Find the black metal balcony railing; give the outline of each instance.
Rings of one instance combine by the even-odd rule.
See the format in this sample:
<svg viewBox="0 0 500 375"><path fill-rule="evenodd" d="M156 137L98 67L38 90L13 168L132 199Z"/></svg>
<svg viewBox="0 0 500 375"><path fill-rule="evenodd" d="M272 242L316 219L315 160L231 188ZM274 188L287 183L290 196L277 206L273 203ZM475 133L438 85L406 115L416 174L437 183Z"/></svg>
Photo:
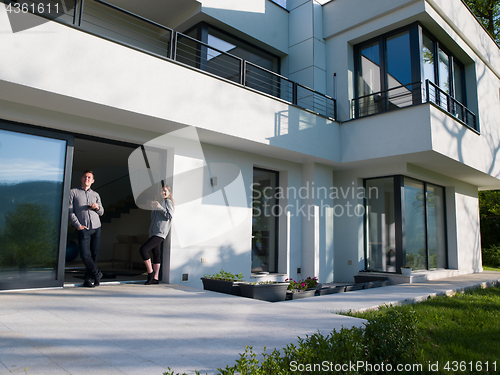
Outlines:
<svg viewBox="0 0 500 375"><path fill-rule="evenodd" d="M101 0L21 0L20 2L28 4L27 11L52 19L56 21L78 27L95 35L112 41L165 59L173 60L275 97L312 112L331 119L336 119L336 101L332 98L288 79L276 73L190 37ZM53 9L50 17L47 12L36 12L37 4L52 4ZM14 3L14 1L0 0L9 3ZM58 17L54 18L56 7Z"/></svg>
<svg viewBox="0 0 500 375"><path fill-rule="evenodd" d="M434 104L458 119L469 127L477 131L478 131L476 115L463 105L440 88L435 84L427 80L425 89L426 95L426 102Z"/></svg>
<svg viewBox="0 0 500 375"><path fill-rule="evenodd" d="M382 113L410 106L421 103L420 90L420 82L394 87L388 90L381 91L358 97L352 100L352 118L359 118L375 114Z"/></svg>
<svg viewBox="0 0 500 375"><path fill-rule="evenodd" d="M470 128L478 131L476 115L462 104L436 85L427 79L424 85L420 82L400 86L352 99L352 118L360 118L372 115L391 111L424 103L431 103L435 105L448 113Z"/></svg>

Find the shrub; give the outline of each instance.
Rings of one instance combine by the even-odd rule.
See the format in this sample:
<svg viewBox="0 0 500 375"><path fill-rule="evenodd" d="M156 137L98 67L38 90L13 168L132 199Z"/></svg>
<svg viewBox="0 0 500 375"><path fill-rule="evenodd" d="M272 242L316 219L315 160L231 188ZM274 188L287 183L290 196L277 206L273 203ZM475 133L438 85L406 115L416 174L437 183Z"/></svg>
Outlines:
<svg viewBox="0 0 500 375"><path fill-rule="evenodd" d="M237 274L233 274L225 271L222 268L218 273L214 274L206 274L203 276L204 278L221 280L230 281L239 281L243 280L243 274L241 273Z"/></svg>
<svg viewBox="0 0 500 375"><path fill-rule="evenodd" d="M500 245L491 245L490 247L484 248L482 250L482 255L483 265L493 267L500 267Z"/></svg>
<svg viewBox="0 0 500 375"><path fill-rule="evenodd" d="M416 358L419 351L416 315L412 312L390 309L377 320L367 322L364 328L354 327L349 329L343 328L339 331L333 330L333 332L325 336L319 332L303 339L299 338L298 345L290 344L284 349L282 354L276 349L270 354L266 354L264 348L263 358L260 363L251 346L247 347L234 366L228 366L224 369L218 369L221 375L231 375L235 374L248 375L262 375L266 374L281 375L307 372L309 374L325 374L325 369L318 366L314 368L299 368L298 364L344 364L361 362L373 365L377 364L392 365L394 369L398 364L411 363L416 363ZM350 371L349 374L366 374L372 372L361 366L355 371ZM329 373L345 373L345 371L333 371L336 369L330 367Z"/></svg>

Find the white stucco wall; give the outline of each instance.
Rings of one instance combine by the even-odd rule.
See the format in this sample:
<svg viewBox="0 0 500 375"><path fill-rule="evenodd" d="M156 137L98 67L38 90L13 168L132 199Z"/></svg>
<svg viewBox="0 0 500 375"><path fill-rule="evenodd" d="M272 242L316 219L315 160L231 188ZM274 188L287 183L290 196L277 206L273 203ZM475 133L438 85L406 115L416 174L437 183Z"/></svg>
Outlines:
<svg viewBox="0 0 500 375"><path fill-rule="evenodd" d="M54 22L48 22L30 30L13 34L8 32L2 33L2 43L4 50L9 52L0 55L0 98L42 108L94 119L118 122L122 126L139 127L148 130L163 132L174 130L178 124L190 125L265 145L271 145L331 160L339 160L339 147L331 147L332 143L338 145L338 124L280 101L175 63L150 56ZM115 117L116 109L144 117L139 126L132 116ZM8 22L4 4L0 4L0 18L4 31ZM25 17L37 17L28 13Z"/></svg>

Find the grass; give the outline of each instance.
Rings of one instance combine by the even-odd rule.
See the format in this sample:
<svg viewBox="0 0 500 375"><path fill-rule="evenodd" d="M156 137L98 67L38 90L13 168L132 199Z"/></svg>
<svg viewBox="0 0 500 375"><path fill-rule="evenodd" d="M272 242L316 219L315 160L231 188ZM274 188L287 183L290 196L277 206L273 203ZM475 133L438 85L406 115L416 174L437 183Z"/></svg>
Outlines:
<svg viewBox="0 0 500 375"><path fill-rule="evenodd" d="M498 267L483 266L483 270L486 271L495 271L500 272L500 268Z"/></svg>
<svg viewBox="0 0 500 375"><path fill-rule="evenodd" d="M249 346L234 365L219 370L221 375L293 375L298 373L319 375L326 372L305 367L297 369L297 364L317 364L326 361L331 364L340 364L359 361L374 365L379 364L392 365L394 370L398 364L413 366L422 366L415 370L401 373L438 374L495 374L500 372L500 286L483 289L475 289L451 297L447 296L434 297L420 303L409 305L384 307L378 310L345 314L368 320L364 330L354 327L329 334L325 336L319 333L299 339L298 344L290 344L281 350L261 353L263 360L259 360L258 356ZM386 373L362 368L357 371L327 371L332 374L365 374ZM167 375L174 375L174 371L163 373Z"/></svg>
<svg viewBox="0 0 500 375"><path fill-rule="evenodd" d="M500 286L485 289L477 289L450 297L445 296L433 298L417 304L382 308L381 310L349 314L349 315L373 321L381 318L391 309L402 311L412 311L416 314L417 328L419 335L419 345L424 363L439 363L440 371L431 373L475 373L477 363L484 365L481 373L487 373L484 366L485 362L489 362L489 373L494 373L492 363L496 362L497 371L500 371ZM465 365L466 371L446 371L443 367L448 361L452 367L452 361L457 361L459 365ZM474 371L470 371L471 366Z"/></svg>

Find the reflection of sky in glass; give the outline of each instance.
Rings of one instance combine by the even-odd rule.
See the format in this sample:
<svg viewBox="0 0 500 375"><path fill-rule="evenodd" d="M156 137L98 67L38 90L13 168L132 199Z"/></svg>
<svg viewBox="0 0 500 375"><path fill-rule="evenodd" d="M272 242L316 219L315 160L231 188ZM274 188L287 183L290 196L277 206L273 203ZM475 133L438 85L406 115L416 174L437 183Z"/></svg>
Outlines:
<svg viewBox="0 0 500 375"><path fill-rule="evenodd" d="M227 52L231 50L236 47L236 46L232 44L214 36L210 34L208 36L208 40L207 44L222 51ZM212 49L208 49L207 54L207 60L210 60L220 55L221 53L217 51Z"/></svg>
<svg viewBox="0 0 500 375"><path fill-rule="evenodd" d="M286 0L271 0L274 2L280 5L285 8L286 8Z"/></svg>
<svg viewBox="0 0 500 375"><path fill-rule="evenodd" d="M64 169L65 149L66 143L65 141L30 135L0 130L0 184L8 184L26 181L63 181Z"/></svg>

